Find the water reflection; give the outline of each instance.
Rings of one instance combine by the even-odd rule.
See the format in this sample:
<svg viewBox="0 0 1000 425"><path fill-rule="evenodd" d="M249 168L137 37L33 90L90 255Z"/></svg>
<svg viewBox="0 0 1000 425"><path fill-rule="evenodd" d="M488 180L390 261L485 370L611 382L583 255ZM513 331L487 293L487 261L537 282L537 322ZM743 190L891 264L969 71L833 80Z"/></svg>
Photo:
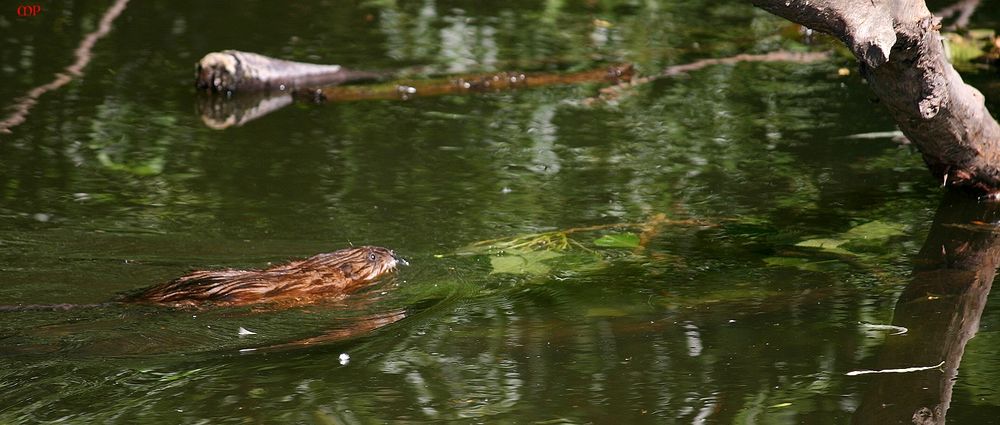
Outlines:
<svg viewBox="0 0 1000 425"><path fill-rule="evenodd" d="M696 59L771 48L785 41L771 36L781 23L744 3L700 1L471 4L448 2L378 2L362 5L230 3L227 19L201 12L199 3L135 2L92 62L95 72L39 108L0 148L0 303L101 302L115 294L171 279L193 268L255 267L360 243L391 246L415 263L375 302L353 309L205 313L107 310L4 316L0 328L4 366L0 371L0 421L149 422L533 422L606 423L739 422L840 423L865 410L880 378L844 376L849 370L895 367L925 362L892 357L899 337L874 336L858 323L889 323L897 297L911 279L910 258L919 251L940 194L917 154L886 140L843 139L848 134L891 131L893 124L866 103L870 93L856 79L836 77L840 63L721 65L635 88L616 103L585 106L595 87L583 85L487 95L291 106L225 132L209 130L191 109L190 64L207 51L236 47L309 62L325 58L362 69L397 69L416 64L444 70L449 66L550 70L619 56L647 70ZM486 257L439 257L471 242L547 230L640 220L658 213L717 224L709 228L663 228L642 251L607 254L605 266L596 270L558 269L536 276L494 273ZM1 93L22 92L63 64L40 52L69 57L80 36L51 14L4 47L52 36L38 47L0 49L5 75L18 75ZM992 420L991 368L997 354L986 331L966 346L948 415L972 423ZM902 230L852 255L796 245L830 238L875 220ZM65 15L94 22L101 13L79 2ZM896 318L905 320L922 303L906 293ZM934 341L960 342L949 330L925 329ZM954 369L922 375L939 389ZM992 327L998 320L987 306L981 322ZM258 333L241 339L240 326Z"/></svg>
<svg viewBox="0 0 1000 425"><path fill-rule="evenodd" d="M994 204L976 202L966 193L949 193L941 203L931 229L918 258L912 280L902 292L895 308L893 324L910 329L906 335L889 336L879 355L877 365L879 369L901 368L942 364L942 368L903 374L884 374L872 378L861 405L853 417L855 423L945 423L959 369L967 343L976 335L1000 259L996 227L999 208Z"/></svg>
<svg viewBox="0 0 1000 425"><path fill-rule="evenodd" d="M265 94L241 96L230 98L220 95L214 95L202 94L198 96L197 108L205 125L210 128L220 130L235 126L240 126L292 104L293 95L285 93Z"/></svg>
<svg viewBox="0 0 1000 425"><path fill-rule="evenodd" d="M863 333L855 323L867 314L857 292L834 281L842 279L852 285L851 271L791 274L778 268L765 273L738 261L712 269L692 270L661 265L653 269L620 264L602 272L558 280L546 278L505 285L506 277L494 276L495 283L465 282L479 288L458 297L438 298L400 321L401 315L357 334L331 333L332 338L306 339L292 347L324 343L304 352L285 345L238 356L215 352L157 359L153 369L138 367L127 360L114 360L123 388L110 390L115 397L97 404L93 420L164 420L177 412L188 419L265 418L277 411L283 420L299 421L316 419L432 422L454 420L518 417L542 421L621 421L647 424L680 419L732 421L790 416L807 421L813 411L840 421L853 413L864 419L867 401L860 407L830 389L855 386L859 379L844 377L843 371L856 368L857 347L852 344ZM743 296L724 301L702 296L686 302L677 296L706 290L713 275L750 277L756 286L783 288L772 295ZM61 375L59 362L25 363L15 358L19 365L5 373L5 382L26 382L28 375ZM71 409L110 389L103 385L91 384L73 393L49 400ZM294 319L236 317L241 322L266 320L250 327L258 331L301 325L308 314ZM909 327L917 338L929 322L921 313L913 323L905 323L907 305L928 304L906 302L906 291L895 322ZM414 286L462 285L463 281L427 280L444 274L427 269L428 258ZM892 365L920 363L906 350L898 350L903 358L890 356L896 350L891 336L881 355ZM82 356L72 348L79 373L101 375L105 365ZM953 382L934 370L926 375L945 383ZM146 324L135 323L136 334L149 334ZM164 328L183 328L184 315ZM889 388L905 388L896 379L913 379L890 377ZM177 347L177 340L158 340L162 347ZM348 352L352 362L341 367L339 357ZM77 327L94 331L97 326L92 320ZM947 347L951 344L925 344L920 337L920 347ZM741 251L731 245L721 249L732 255ZM897 402L904 394L894 389L892 399ZM223 325L218 318L209 320L213 327ZM462 261L440 264L448 269ZM36 403L36 413L49 408ZM346 321L346 330L360 330ZM142 389L141 395L124 388ZM869 388L869 394L886 394ZM790 290L790 285L808 290Z"/></svg>

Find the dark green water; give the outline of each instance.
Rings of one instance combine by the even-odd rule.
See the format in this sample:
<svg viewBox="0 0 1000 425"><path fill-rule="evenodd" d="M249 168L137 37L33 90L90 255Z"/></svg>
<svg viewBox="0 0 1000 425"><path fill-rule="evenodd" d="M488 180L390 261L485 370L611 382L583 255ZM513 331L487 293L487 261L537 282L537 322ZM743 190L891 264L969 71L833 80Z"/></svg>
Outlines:
<svg viewBox="0 0 1000 425"><path fill-rule="evenodd" d="M107 36L97 42L83 76L40 98L25 122L0 138L0 304L99 303L199 268L256 267L359 244L390 246L412 263L392 277L340 303L281 311L245 308L181 310L120 306L62 311L0 312L0 423L66 422L71 423L848 423L872 382L871 376L844 376L851 370L872 369L888 336L858 323L890 324L896 299L907 283L942 196L916 152L889 139L845 137L896 129L856 74L839 78L837 68L855 66L843 56L812 64L763 63L718 66L636 87L614 102L586 103L602 86L596 83L481 95L294 105L239 127L213 131L203 124L191 80L193 63L207 52L232 48L292 59L385 70L419 67L433 74L506 70L569 71L628 61L647 74L672 64L799 45L777 33L787 24L739 1L617 2L234 2L222 3L137 1L128 5ZM73 50L109 6L105 2L44 3L42 16L18 19L10 7L0 18L0 98L5 106L72 62ZM947 414L952 423L998 423L996 308L987 304L977 336L967 345ZM622 227L570 235L584 247L526 255L522 268L505 268L512 256L451 255L477 241L578 227L644 222L660 214L701 224L662 224L639 249L595 246L596 237L638 230ZM841 251L806 247L823 238L846 243ZM238 336L240 326L257 334Z"/></svg>

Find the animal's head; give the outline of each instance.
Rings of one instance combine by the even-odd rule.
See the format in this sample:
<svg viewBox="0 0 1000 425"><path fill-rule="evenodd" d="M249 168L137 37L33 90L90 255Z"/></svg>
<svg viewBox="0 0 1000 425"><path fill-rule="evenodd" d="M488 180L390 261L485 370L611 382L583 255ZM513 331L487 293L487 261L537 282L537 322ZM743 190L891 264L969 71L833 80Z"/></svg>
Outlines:
<svg viewBox="0 0 1000 425"><path fill-rule="evenodd" d="M397 255L390 249L372 246L364 246L342 249L331 254L333 260L337 262L337 266L349 277L356 280L366 282L374 281L381 276L396 269L400 265L409 265L406 261Z"/></svg>

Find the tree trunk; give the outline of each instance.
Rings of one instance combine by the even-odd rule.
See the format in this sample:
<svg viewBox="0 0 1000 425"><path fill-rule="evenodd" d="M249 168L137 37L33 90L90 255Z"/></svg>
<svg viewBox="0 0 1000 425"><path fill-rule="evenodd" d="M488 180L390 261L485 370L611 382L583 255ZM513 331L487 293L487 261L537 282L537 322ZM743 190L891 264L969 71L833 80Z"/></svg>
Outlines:
<svg viewBox="0 0 1000 425"><path fill-rule="evenodd" d="M984 98L979 91L965 84L945 56L939 34L940 20L932 15L922 0L751 0L754 4L770 12L811 28L840 38L860 61L861 73L893 117L901 130L920 151L932 174L948 186L971 187L997 198L1000 193L1000 127L985 107Z"/></svg>

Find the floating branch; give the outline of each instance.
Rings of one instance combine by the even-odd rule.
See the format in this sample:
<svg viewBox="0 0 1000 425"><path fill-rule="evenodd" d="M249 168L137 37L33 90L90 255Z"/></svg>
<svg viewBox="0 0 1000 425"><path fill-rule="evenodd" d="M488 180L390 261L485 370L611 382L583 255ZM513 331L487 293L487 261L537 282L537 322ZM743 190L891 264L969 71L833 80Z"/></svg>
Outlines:
<svg viewBox="0 0 1000 425"><path fill-rule="evenodd" d="M240 91L289 91L309 87L341 84L362 81L371 81L383 78L382 74L372 72L347 69L339 65L328 65L297 62L273 58L255 53L232 50L219 51L206 54L196 65L196 79L195 84L197 88L214 92L230 94Z"/></svg>
<svg viewBox="0 0 1000 425"><path fill-rule="evenodd" d="M537 73L505 72L456 76L441 79L402 81L385 84L354 86L337 86L297 91L296 96L304 96L312 100L321 102L330 101L385 100L407 100L417 97L430 97L448 95L495 92L547 86L589 83L607 83L616 84L632 79L635 70L629 63L574 73Z"/></svg>
<svg viewBox="0 0 1000 425"><path fill-rule="evenodd" d="M847 372L845 376L855 376L869 374L905 373L936 369L941 367L946 363L942 360L939 364L931 366L920 367L916 367L893 369L869 370L862 370Z"/></svg>
<svg viewBox="0 0 1000 425"><path fill-rule="evenodd" d="M408 100L412 98L506 91L556 85L592 83L616 84L632 79L635 71L631 65L625 64L572 73L541 73L503 72L488 74L468 74L435 79L400 79L379 84L345 85L349 83L368 82L390 78L391 74L352 70L336 65L323 65L289 61L273 58L253 53L227 50L208 54L196 64L195 86L204 92L199 97L197 107L204 123L210 128L221 129L242 125L282 108L297 100L320 103L371 100Z"/></svg>

